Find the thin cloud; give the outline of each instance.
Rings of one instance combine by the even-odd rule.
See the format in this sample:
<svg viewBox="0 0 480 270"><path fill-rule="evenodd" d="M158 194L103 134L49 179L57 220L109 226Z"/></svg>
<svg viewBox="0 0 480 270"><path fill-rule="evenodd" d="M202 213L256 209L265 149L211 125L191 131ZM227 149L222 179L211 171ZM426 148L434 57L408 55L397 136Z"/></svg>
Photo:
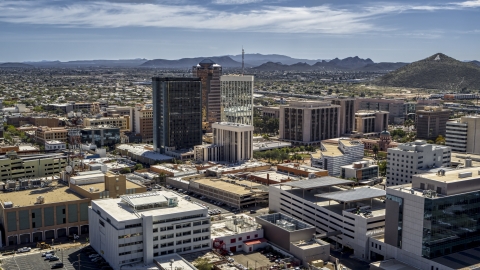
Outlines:
<svg viewBox="0 0 480 270"><path fill-rule="evenodd" d="M474 0L470 1L466 1L459 3L456 4L462 7L473 8L480 7L480 0Z"/></svg>
<svg viewBox="0 0 480 270"><path fill-rule="evenodd" d="M136 3L102 2L75 2L59 6L53 2L31 1L26 2L18 1L2 1L0 5L0 21L9 23L26 24L51 25L71 27L109 28L126 27L149 27L212 30L256 32L291 33L353 34L389 30L375 24L375 19L380 16L409 11L433 11L439 9L449 9L453 6L418 6L390 5L386 4L355 9L335 8L329 5L322 5L314 7L299 7L261 6L238 12L216 10L211 7L196 5L173 5L162 3ZM215 1L244 3L257 0L213 0Z"/></svg>
<svg viewBox="0 0 480 270"><path fill-rule="evenodd" d="M262 2L262 0L213 0L212 2L213 4L222 5L242 5L246 4L257 3Z"/></svg>

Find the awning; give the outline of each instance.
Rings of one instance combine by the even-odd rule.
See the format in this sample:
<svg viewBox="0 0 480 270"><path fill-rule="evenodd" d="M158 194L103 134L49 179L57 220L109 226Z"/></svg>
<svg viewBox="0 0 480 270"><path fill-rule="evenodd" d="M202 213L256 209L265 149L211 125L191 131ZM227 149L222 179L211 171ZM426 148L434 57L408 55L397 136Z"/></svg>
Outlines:
<svg viewBox="0 0 480 270"><path fill-rule="evenodd" d="M266 242L267 240L263 238L259 239L257 239L246 241L244 241L244 244L248 246L260 244Z"/></svg>

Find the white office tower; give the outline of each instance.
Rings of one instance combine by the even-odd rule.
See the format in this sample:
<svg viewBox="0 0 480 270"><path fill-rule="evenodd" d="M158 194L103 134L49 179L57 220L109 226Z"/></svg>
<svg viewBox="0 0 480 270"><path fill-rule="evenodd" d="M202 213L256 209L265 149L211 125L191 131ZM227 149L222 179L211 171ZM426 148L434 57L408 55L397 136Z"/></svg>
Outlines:
<svg viewBox="0 0 480 270"><path fill-rule="evenodd" d="M101 200L92 201L89 210L90 244L115 270L122 269L133 264L151 265L155 263L155 257L163 255L177 253L181 254L211 249L210 232L210 218L206 208L177 197L174 193L163 191L154 192L131 195L124 195L117 199Z"/></svg>
<svg viewBox="0 0 480 270"><path fill-rule="evenodd" d="M253 125L253 91L254 77L252 76L226 75L220 76L221 92L221 122L228 122L244 124Z"/></svg>
<svg viewBox="0 0 480 270"><path fill-rule="evenodd" d="M419 174L431 172L432 169L437 169L441 167L449 167L451 159L451 148L447 146L443 146L428 144L422 140L417 140L414 142L401 144L394 148L389 148L387 151L387 186L391 186L407 184L412 182L412 176Z"/></svg>
<svg viewBox="0 0 480 270"><path fill-rule="evenodd" d="M214 145L222 146L224 156L223 160L229 162L236 162L245 161L253 158L253 134L254 128L252 125L238 124L226 122L212 124Z"/></svg>
<svg viewBox="0 0 480 270"><path fill-rule="evenodd" d="M459 152L475 154L480 154L480 116L476 115L472 115L470 116L464 116L458 121L447 122L446 131L446 145L451 147L453 152Z"/></svg>

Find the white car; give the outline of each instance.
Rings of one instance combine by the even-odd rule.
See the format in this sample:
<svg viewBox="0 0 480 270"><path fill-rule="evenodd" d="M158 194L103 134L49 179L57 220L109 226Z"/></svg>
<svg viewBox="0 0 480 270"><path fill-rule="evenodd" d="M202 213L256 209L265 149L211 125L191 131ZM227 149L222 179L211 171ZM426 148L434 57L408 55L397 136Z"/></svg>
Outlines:
<svg viewBox="0 0 480 270"><path fill-rule="evenodd" d="M49 251L42 253L42 255L40 256L45 257L49 254L52 254L53 256L54 252L55 251Z"/></svg>
<svg viewBox="0 0 480 270"><path fill-rule="evenodd" d="M30 247L25 247L18 249L17 252L18 253L28 252L32 250L31 249Z"/></svg>
<svg viewBox="0 0 480 270"><path fill-rule="evenodd" d="M98 254L92 254L88 256L90 257L88 258L92 258L90 259L95 258L101 256Z"/></svg>

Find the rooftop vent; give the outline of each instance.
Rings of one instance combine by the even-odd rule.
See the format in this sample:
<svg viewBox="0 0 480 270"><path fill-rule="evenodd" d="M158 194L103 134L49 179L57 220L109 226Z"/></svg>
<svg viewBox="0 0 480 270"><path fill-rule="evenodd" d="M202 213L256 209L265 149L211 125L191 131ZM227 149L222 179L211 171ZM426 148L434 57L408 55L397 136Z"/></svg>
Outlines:
<svg viewBox="0 0 480 270"><path fill-rule="evenodd" d="M472 172L462 172L464 173L459 173L458 176L459 178L463 178L472 177Z"/></svg>

